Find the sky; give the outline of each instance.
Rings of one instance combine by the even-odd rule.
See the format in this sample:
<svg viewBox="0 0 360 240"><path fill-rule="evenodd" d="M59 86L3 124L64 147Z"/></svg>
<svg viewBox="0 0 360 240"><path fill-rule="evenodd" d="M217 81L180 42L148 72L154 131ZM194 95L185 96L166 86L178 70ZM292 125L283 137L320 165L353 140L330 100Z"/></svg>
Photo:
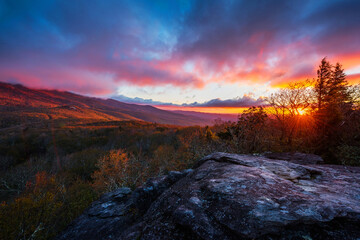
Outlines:
<svg viewBox="0 0 360 240"><path fill-rule="evenodd" d="M314 78L321 59L326 56L330 62L342 62L350 83L360 83L360 1L320 0L198 0L90 0L76 0L72 1L56 0L0 0L0 82L19 83L29 87L64 90L90 96L112 98L131 103L150 104L171 109L227 109L261 104L266 96L290 82Z"/></svg>

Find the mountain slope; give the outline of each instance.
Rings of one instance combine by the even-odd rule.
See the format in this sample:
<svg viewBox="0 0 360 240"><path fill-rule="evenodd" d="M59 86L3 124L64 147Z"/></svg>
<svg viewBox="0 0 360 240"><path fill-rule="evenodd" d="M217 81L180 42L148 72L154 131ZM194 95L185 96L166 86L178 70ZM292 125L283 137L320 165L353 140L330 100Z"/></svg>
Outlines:
<svg viewBox="0 0 360 240"><path fill-rule="evenodd" d="M103 99L84 96L68 92L53 90L42 90L29 88L16 84L0 83L0 112L2 112L0 128L22 122L34 122L43 120L60 119L107 121L115 121L132 120L154 122L163 124L186 125L203 125L207 123L205 119L193 116L190 117L183 114L173 112L159 109L148 105L140 105L124 103L111 99Z"/></svg>

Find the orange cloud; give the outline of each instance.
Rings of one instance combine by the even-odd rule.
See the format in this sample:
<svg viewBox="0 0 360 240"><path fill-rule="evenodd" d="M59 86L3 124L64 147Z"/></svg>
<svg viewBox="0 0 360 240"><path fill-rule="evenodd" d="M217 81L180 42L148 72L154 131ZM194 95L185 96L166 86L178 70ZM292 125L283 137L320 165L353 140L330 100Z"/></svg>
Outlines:
<svg viewBox="0 0 360 240"><path fill-rule="evenodd" d="M165 110L169 110L173 111L175 110L186 111L190 111L206 113L211 113L230 114L240 114L240 113L249 108L240 107L242 108L228 107L191 107L177 106L173 106L159 105L155 107Z"/></svg>

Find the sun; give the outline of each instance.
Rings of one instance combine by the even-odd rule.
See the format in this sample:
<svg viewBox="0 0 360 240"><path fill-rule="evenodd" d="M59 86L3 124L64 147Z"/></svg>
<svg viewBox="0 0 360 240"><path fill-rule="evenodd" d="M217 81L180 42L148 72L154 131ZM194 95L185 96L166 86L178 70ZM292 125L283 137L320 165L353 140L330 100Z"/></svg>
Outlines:
<svg viewBox="0 0 360 240"><path fill-rule="evenodd" d="M297 110L300 115L305 115L306 114L306 110L304 109L299 109Z"/></svg>

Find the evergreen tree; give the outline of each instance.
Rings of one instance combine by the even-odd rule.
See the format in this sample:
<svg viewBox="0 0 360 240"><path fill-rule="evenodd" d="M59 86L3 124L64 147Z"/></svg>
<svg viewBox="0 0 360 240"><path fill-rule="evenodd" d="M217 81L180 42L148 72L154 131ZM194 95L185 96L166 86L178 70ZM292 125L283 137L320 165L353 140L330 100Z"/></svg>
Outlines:
<svg viewBox="0 0 360 240"><path fill-rule="evenodd" d="M331 78L328 80L327 85L328 90L326 95L324 99L325 101L325 109L326 121L328 128L328 133L331 135L337 132L340 125L348 108L350 97L347 90L348 84L346 80L346 76L342 67L341 64L337 63L332 71Z"/></svg>
<svg viewBox="0 0 360 240"><path fill-rule="evenodd" d="M347 102L349 100L349 95L347 91L347 87L348 85L344 71L341 64L337 63L335 66L327 85L328 85L328 92L326 100L329 104L339 104Z"/></svg>
<svg viewBox="0 0 360 240"><path fill-rule="evenodd" d="M325 56L322 60L318 70L317 71L317 78L315 86L315 91L317 98L317 107L319 111L322 109L323 105L325 99L327 94L328 86L327 86L332 76L332 67L329 61L327 61Z"/></svg>
<svg viewBox="0 0 360 240"><path fill-rule="evenodd" d="M315 86L315 91L317 99L317 110L315 117L317 124L317 140L319 148L319 152L329 161L335 163L335 151L341 142L341 126L345 117L346 112L351 108L351 100L348 91L348 85L344 71L341 64L337 63L334 67L324 57L317 71L318 75Z"/></svg>

